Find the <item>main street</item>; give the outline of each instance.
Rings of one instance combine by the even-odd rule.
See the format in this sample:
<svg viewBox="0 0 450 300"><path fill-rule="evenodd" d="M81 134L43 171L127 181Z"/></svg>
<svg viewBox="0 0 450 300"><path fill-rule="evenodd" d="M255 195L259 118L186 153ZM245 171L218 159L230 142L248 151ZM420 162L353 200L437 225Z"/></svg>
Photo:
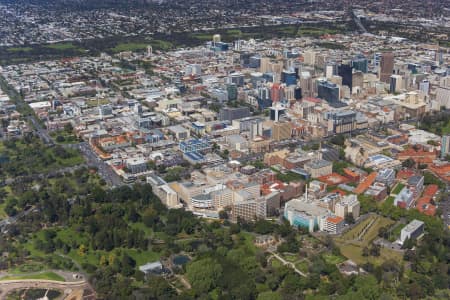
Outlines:
<svg viewBox="0 0 450 300"><path fill-rule="evenodd" d="M70 144L65 146L67 147L77 149L82 153L86 160L88 166L97 168L99 174L107 183L109 185L113 187L118 186L125 185L121 177L113 171L111 166L98 157L92 149L87 142L82 142L77 144Z"/></svg>

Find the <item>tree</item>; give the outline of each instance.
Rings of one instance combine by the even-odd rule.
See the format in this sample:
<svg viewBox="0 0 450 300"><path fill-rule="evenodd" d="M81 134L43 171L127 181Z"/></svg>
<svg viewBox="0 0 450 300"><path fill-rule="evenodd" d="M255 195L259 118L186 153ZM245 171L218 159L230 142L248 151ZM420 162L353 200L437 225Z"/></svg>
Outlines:
<svg viewBox="0 0 450 300"><path fill-rule="evenodd" d="M355 221L352 213L348 213L345 217L345 222L349 224L354 224Z"/></svg>
<svg viewBox="0 0 450 300"><path fill-rule="evenodd" d="M330 142L334 144L342 147L343 145L344 147L345 141L345 136L343 134L339 134L334 136L333 136L330 141Z"/></svg>
<svg viewBox="0 0 450 300"><path fill-rule="evenodd" d="M402 162L402 167L407 168L413 168L416 164L414 160L410 158L406 159L406 160Z"/></svg>
<svg viewBox="0 0 450 300"><path fill-rule="evenodd" d="M219 210L219 218L223 220L227 220L228 218L228 214L225 210L221 210L220 212Z"/></svg>
<svg viewBox="0 0 450 300"><path fill-rule="evenodd" d="M186 276L191 284L194 290L198 294L207 293L213 289L217 286L218 280L222 274L222 266L215 260L211 258L205 258L193 262L187 265L186 270Z"/></svg>
<svg viewBox="0 0 450 300"><path fill-rule="evenodd" d="M366 257L369 256L369 248L368 247L364 247L362 250L362 256Z"/></svg>

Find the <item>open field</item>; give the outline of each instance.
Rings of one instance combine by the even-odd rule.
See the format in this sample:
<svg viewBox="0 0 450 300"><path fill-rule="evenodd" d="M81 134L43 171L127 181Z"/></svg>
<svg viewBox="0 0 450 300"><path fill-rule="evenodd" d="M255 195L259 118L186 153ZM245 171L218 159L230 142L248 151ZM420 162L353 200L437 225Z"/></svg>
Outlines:
<svg viewBox="0 0 450 300"><path fill-rule="evenodd" d="M47 45L44 47L57 50L66 50L70 49L79 50L84 50L77 46L69 42L70 43L59 43Z"/></svg>
<svg viewBox="0 0 450 300"><path fill-rule="evenodd" d="M376 264L380 264L387 259L397 259L401 261L402 255L401 253L388 249L382 248L380 256L376 257L371 256L367 257L362 256L362 251L364 247L369 247L373 240L377 238L379 229L383 227L392 225L395 222L387 218L376 215L372 215L341 236L334 239L339 246L343 255L359 264L361 264L370 261Z"/></svg>
<svg viewBox="0 0 450 300"><path fill-rule="evenodd" d="M32 50L32 48L30 47L11 47L10 49L9 47L7 51L12 52L27 52Z"/></svg>
<svg viewBox="0 0 450 300"><path fill-rule="evenodd" d="M34 279L41 279L48 280L61 281L65 281L63 277L55 273L51 272L41 272L43 273L38 273L30 275L19 275L21 274L15 275L10 275L0 278L0 281L9 280L15 280Z"/></svg>

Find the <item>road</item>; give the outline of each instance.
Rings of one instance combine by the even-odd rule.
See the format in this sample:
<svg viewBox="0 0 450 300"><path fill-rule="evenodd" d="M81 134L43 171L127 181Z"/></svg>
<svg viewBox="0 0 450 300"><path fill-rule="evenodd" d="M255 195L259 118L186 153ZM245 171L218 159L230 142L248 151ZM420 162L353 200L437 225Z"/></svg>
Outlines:
<svg viewBox="0 0 450 300"><path fill-rule="evenodd" d="M44 143L50 145L54 145L54 142L50 135L49 135L47 130L43 128L39 122L36 119L34 115L32 115L28 117L28 121L32 124L35 129L35 133L39 136Z"/></svg>
<svg viewBox="0 0 450 300"><path fill-rule="evenodd" d="M357 15L356 16L355 10L352 10L351 12L353 19L359 28L362 32L362 33L366 33L368 32L361 22L361 21Z"/></svg>
<svg viewBox="0 0 450 300"><path fill-rule="evenodd" d="M446 196L442 198L441 202L439 203L439 207L442 211L443 215L443 219L445 227L450 230L450 185L448 184L447 183L446 190Z"/></svg>
<svg viewBox="0 0 450 300"><path fill-rule="evenodd" d="M107 182L107 184L113 187L120 186L124 185L122 178L113 171L111 167L98 157L92 149L87 142L80 142L82 143L66 145L66 147L74 148L80 150L85 158L88 165L92 167L96 167L100 176Z"/></svg>
<svg viewBox="0 0 450 300"><path fill-rule="evenodd" d="M0 232L4 233L7 229L9 225L11 225L15 223L21 218L31 213L32 212L38 210L33 206L20 212L16 215L11 217L6 218L0 221Z"/></svg>

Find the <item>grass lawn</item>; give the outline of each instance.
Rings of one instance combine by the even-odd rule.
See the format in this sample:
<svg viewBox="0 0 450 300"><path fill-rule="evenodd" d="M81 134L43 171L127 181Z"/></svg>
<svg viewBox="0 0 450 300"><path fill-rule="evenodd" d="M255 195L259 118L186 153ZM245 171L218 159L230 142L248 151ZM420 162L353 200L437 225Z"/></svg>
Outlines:
<svg viewBox="0 0 450 300"><path fill-rule="evenodd" d="M57 43L44 46L47 48L59 50L66 50L70 49L83 50L77 46L76 47L73 43L67 42L69 43Z"/></svg>
<svg viewBox="0 0 450 300"><path fill-rule="evenodd" d="M238 29L228 29L226 33L230 35L238 35L242 34L242 31Z"/></svg>
<svg viewBox="0 0 450 300"><path fill-rule="evenodd" d="M121 250L125 252L129 255L136 261L136 265L139 266L145 264L149 262L153 262L160 259L161 254L156 252L150 251L141 251L133 249L127 249L121 248Z"/></svg>
<svg viewBox="0 0 450 300"><path fill-rule="evenodd" d="M173 47L173 44L171 42L160 40L152 40L151 42L150 40L150 45L154 48L162 50L168 50Z"/></svg>
<svg viewBox="0 0 450 300"><path fill-rule="evenodd" d="M274 257L274 258L271 259L271 263L272 267L277 268L281 268L283 265L278 259Z"/></svg>
<svg viewBox="0 0 450 300"><path fill-rule="evenodd" d="M341 263L346 260L345 257L333 255L334 254L324 254L323 257L327 263L332 264L337 264Z"/></svg>
<svg viewBox="0 0 450 300"><path fill-rule="evenodd" d="M392 191L391 194L395 195L399 194L404 187L405 186L401 183L398 183Z"/></svg>
<svg viewBox="0 0 450 300"><path fill-rule="evenodd" d="M145 50L150 43L135 43L131 42L129 43L120 43L113 48L112 49L113 52L134 51Z"/></svg>
<svg viewBox="0 0 450 300"><path fill-rule="evenodd" d="M99 105L103 105L108 104L111 102L108 99L104 98L102 99L97 100L95 99L90 99L86 101L86 104L89 108L96 107Z"/></svg>
<svg viewBox="0 0 450 300"><path fill-rule="evenodd" d="M398 239L400 235L401 231L406 225L406 224L399 223L395 225L391 232L389 238L390 241L392 242Z"/></svg>
<svg viewBox="0 0 450 300"><path fill-rule="evenodd" d="M293 262L293 263L298 260L298 257L295 255L287 254L283 254L285 255L282 255L285 260L289 262Z"/></svg>
<svg viewBox="0 0 450 300"><path fill-rule="evenodd" d="M395 198L396 197L390 196L389 197L388 196L383 204L384 205L393 206Z"/></svg>
<svg viewBox="0 0 450 300"><path fill-rule="evenodd" d="M7 215L5 211L4 210L5 206L6 208L6 202L5 202L1 204L0 205L0 219L3 219L7 217Z"/></svg>
<svg viewBox="0 0 450 300"><path fill-rule="evenodd" d="M8 48L7 51L12 52L28 52L32 50L32 48L30 47L10 47L12 48Z"/></svg>
<svg viewBox="0 0 450 300"><path fill-rule="evenodd" d="M7 271L10 273L15 274L13 275L24 273L29 273L42 271L44 269L45 265L39 262L29 262L31 263L26 263L22 265L16 267L9 270Z"/></svg>
<svg viewBox="0 0 450 300"><path fill-rule="evenodd" d="M379 265L384 261L391 258L401 260L403 254L389 249L382 248L380 257L375 257L371 256L367 257L362 257L362 250L365 246L369 247L372 241L378 236L378 232L381 227L393 225L394 221L384 217L378 216L371 216L347 232L342 236L335 239L336 242L340 248L342 255L354 261L359 264L370 261ZM373 221L372 225L368 228L366 230L361 240L357 240L358 236L363 232L364 228Z"/></svg>
<svg viewBox="0 0 450 300"><path fill-rule="evenodd" d="M63 277L55 273L51 272L41 272L43 273L39 273L31 275L8 275L4 277L0 278L0 281L9 280L14 280L33 279L40 279L58 281L65 281Z"/></svg>
<svg viewBox="0 0 450 300"><path fill-rule="evenodd" d="M296 268L304 273L308 273L309 265L308 261L306 260L304 260L295 264Z"/></svg>
<svg viewBox="0 0 450 300"><path fill-rule="evenodd" d="M385 261L391 259L401 262L403 257L402 253L391 250L385 248L381 248L380 255L379 257L375 257L371 256L366 257L362 256L362 247L354 245L344 245L340 246L341 253L346 257L352 260L358 264L362 264L370 262L376 265L381 265Z"/></svg>
<svg viewBox="0 0 450 300"><path fill-rule="evenodd" d="M204 41L208 41L210 40L212 41L213 36L212 34L202 33L196 33L192 34L192 36L193 37L200 40Z"/></svg>

